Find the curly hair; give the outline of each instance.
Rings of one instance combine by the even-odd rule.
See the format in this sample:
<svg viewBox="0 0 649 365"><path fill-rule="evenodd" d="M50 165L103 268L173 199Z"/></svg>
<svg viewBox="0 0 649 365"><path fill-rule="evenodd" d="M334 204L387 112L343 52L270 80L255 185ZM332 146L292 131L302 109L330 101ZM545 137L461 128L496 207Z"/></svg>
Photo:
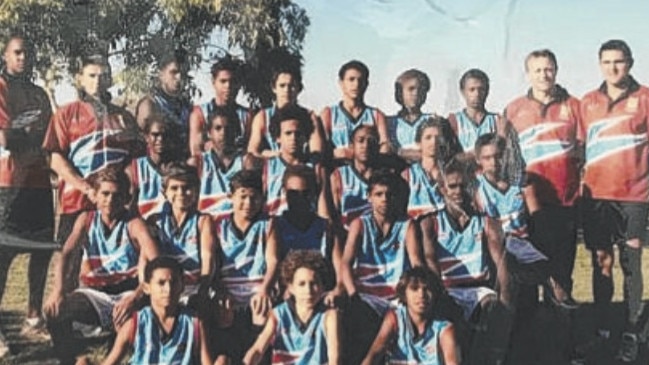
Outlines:
<svg viewBox="0 0 649 365"><path fill-rule="evenodd" d="M311 250L294 250L289 253L283 261L280 268L280 279L282 284L286 287L292 283L296 271L301 268L305 268L313 271L316 275L316 277L320 284L325 285L324 279L328 277L328 266L323 256L319 252Z"/></svg>

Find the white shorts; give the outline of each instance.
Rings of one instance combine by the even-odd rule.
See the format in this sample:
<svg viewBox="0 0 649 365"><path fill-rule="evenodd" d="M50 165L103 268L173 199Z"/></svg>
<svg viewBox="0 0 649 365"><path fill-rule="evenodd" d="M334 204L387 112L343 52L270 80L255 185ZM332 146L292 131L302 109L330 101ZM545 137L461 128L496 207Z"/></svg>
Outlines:
<svg viewBox="0 0 649 365"><path fill-rule="evenodd" d="M100 324L103 329L112 331L113 327L112 314L113 309L116 303L120 301L123 297L134 292L132 290L126 291L116 295L109 294L90 288L79 288L73 292L83 294L91 303L95 309L100 321Z"/></svg>
<svg viewBox="0 0 649 365"><path fill-rule="evenodd" d="M497 293L493 290L487 287L459 287L455 288L447 288L448 293L463 310L463 314L466 320L468 320L483 299L489 296L493 296L497 299Z"/></svg>

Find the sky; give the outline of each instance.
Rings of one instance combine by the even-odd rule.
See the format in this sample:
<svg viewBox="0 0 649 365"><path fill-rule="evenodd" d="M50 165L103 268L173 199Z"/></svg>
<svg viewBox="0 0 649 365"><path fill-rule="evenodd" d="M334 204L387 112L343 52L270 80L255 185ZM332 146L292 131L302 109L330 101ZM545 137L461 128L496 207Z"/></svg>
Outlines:
<svg viewBox="0 0 649 365"><path fill-rule="evenodd" d="M523 61L529 51L548 47L557 55L559 67L557 81L578 97L598 86L601 80L597 59L598 47L605 41L613 38L626 40L634 53L635 63L632 73L639 82L644 82L649 72L649 49L644 43L649 27L646 17L649 12L649 1L631 0L545 0L541 1L517 0L293 0L306 9L311 22L304 44L303 55L304 59L303 76L305 88L299 97L300 104L317 111L341 99L337 76L339 66L352 59L360 60L370 67L370 85L366 94L366 104L378 107L390 116L400 108L394 100L394 82L400 72L416 67L430 76L433 85L423 110L444 115L463 106L457 82L462 73L471 68L483 69L491 78L491 92L487 105L490 110L501 111L509 101L527 90ZM208 68L208 64L194 73L196 83L203 93L195 102L203 102L212 97ZM63 103L73 97L68 86L57 89L57 98Z"/></svg>

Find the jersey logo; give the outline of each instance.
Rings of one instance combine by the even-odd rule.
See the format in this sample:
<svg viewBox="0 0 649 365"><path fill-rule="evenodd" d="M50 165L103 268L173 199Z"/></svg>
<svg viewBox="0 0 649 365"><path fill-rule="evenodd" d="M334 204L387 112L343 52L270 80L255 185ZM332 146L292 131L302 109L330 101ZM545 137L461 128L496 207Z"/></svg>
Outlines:
<svg viewBox="0 0 649 365"><path fill-rule="evenodd" d="M566 153L574 147L570 141L564 141L554 137L554 132L559 129L565 126L564 122L551 121L539 124L527 129L520 134L520 143L525 162L529 165L547 160Z"/></svg>
<svg viewBox="0 0 649 365"><path fill-rule="evenodd" d="M626 112L631 113L636 113L638 109L639 101L638 97L629 97L626 104L625 109Z"/></svg>
<svg viewBox="0 0 649 365"><path fill-rule="evenodd" d="M587 132L586 155L587 164L591 164L602 159L628 149L632 149L647 142L646 136L642 134L633 135L632 133L616 134L612 132L607 136L607 132L617 127L631 119L632 115L625 114L604 119L590 125Z"/></svg>

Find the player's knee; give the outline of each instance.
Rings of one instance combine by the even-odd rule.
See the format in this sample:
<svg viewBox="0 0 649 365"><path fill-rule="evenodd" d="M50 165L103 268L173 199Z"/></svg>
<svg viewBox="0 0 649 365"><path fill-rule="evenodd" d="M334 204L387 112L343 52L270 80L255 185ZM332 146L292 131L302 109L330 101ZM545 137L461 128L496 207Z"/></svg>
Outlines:
<svg viewBox="0 0 649 365"><path fill-rule="evenodd" d="M613 261L613 254L610 252L599 250L595 253L595 257L594 263L601 272L602 275L610 277L612 273Z"/></svg>

